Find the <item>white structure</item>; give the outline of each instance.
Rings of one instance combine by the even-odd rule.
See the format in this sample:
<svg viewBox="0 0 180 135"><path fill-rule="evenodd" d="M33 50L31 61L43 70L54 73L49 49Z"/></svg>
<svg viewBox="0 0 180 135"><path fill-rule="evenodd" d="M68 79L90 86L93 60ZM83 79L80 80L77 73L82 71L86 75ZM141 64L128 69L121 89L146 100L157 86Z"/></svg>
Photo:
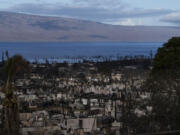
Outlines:
<svg viewBox="0 0 180 135"><path fill-rule="evenodd" d="M95 130L97 130L97 123L96 118L79 118L77 119L67 119L66 124L65 124L68 130L69 129L75 130L78 129L82 129L86 132L91 132Z"/></svg>

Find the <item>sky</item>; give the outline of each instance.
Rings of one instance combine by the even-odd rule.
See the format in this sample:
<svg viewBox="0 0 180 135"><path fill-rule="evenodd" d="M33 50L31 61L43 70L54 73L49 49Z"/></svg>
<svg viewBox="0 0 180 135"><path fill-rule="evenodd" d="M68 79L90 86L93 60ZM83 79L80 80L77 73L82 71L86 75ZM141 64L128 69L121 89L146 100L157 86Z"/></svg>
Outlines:
<svg viewBox="0 0 180 135"><path fill-rule="evenodd" d="M135 25L158 26L180 26L180 0L0 0L0 11L8 11L13 12L24 13L47 16L56 16L73 18L94 21L99 22L116 25Z"/></svg>

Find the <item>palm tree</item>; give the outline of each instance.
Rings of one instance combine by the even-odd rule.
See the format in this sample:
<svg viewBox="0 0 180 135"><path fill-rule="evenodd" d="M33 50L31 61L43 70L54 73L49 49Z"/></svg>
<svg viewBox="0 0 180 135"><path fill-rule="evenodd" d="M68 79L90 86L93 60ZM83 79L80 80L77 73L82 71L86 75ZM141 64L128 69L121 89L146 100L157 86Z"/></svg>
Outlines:
<svg viewBox="0 0 180 135"><path fill-rule="evenodd" d="M17 73L21 72L26 70L29 71L29 66L25 59L22 56L18 55L14 55L14 56L10 58L8 54L8 52L6 52L6 61L3 67L3 80L4 84L1 90L5 95L5 97L3 101L3 120L2 118L3 126L3 133L7 135L18 135L19 133L19 121L18 104L17 99L15 95L14 96L15 87L14 83Z"/></svg>

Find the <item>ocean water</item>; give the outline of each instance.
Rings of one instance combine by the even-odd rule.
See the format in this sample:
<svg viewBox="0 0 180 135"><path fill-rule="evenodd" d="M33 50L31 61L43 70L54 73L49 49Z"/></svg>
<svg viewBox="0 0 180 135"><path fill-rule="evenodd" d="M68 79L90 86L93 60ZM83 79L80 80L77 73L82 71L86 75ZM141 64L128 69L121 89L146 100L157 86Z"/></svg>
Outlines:
<svg viewBox="0 0 180 135"><path fill-rule="evenodd" d="M157 49L163 45L163 43L138 43L118 42L95 42L97 43L87 42L76 43L70 42L72 43L0 43L0 55L7 50L8 50L11 56L15 54L20 54L30 61L39 60L43 60L48 59L61 61L61 62L70 60L75 59L73 60L84 59L90 59L91 57L98 58L104 57L108 58L109 57L113 58L114 57L135 56L140 55L149 56L151 51L152 51L154 55L157 51Z"/></svg>

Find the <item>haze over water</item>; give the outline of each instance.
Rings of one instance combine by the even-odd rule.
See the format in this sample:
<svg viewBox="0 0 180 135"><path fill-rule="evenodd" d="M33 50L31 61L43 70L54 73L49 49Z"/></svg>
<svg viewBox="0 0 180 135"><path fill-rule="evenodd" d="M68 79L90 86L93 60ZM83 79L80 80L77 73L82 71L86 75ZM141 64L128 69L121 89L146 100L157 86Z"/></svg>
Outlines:
<svg viewBox="0 0 180 135"><path fill-rule="evenodd" d="M114 57L118 56L122 57L127 56L135 56L140 55L149 56L151 49L154 55L155 54L158 48L162 46L163 43L137 43L109 42L95 42L97 43L87 42L76 43L70 42L72 43L0 43L0 52L1 56L3 51L4 53L7 49L8 50L10 55L19 54L23 56L27 59L31 61L35 60L35 58L40 60L41 59L57 59L66 60L69 58L77 58L82 56L85 57L93 57L97 56L110 57Z"/></svg>

